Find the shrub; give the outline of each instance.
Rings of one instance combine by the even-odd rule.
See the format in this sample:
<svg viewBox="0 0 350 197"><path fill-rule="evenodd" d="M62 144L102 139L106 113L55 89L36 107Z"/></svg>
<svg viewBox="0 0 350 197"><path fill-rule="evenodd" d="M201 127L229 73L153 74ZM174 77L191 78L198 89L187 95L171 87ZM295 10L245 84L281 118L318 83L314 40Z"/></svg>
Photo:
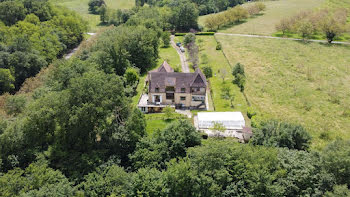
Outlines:
<svg viewBox="0 0 350 197"><path fill-rule="evenodd" d="M165 115L165 119L168 120L173 119L174 113L174 108L173 108L169 106L165 107L162 111L163 111Z"/></svg>
<svg viewBox="0 0 350 197"><path fill-rule="evenodd" d="M206 77L207 78L211 78L213 74L212 68L211 67L207 65L208 66L204 66L203 68L203 72Z"/></svg>
<svg viewBox="0 0 350 197"><path fill-rule="evenodd" d="M195 34L193 33L189 33L185 35L184 39L183 43L184 41L184 46L186 46L186 47L191 43L195 43L196 39Z"/></svg>
<svg viewBox="0 0 350 197"><path fill-rule="evenodd" d="M311 141L311 137L309 134L301 125L293 124L287 122L272 120L261 123L261 128L255 129L253 138L251 139L251 143L255 145L262 145L272 147L286 147L290 149L304 150L308 149Z"/></svg>
<svg viewBox="0 0 350 197"><path fill-rule="evenodd" d="M256 112L252 107L248 107L247 110L247 115L249 119L253 119L251 118L258 114Z"/></svg>
<svg viewBox="0 0 350 197"><path fill-rule="evenodd" d="M16 115L22 112L26 104L26 97L22 95L15 95L7 97L5 105L5 109L7 114L12 115Z"/></svg>
<svg viewBox="0 0 350 197"><path fill-rule="evenodd" d="M170 45L170 33L168 32L163 32L161 36L161 38L163 42L163 46L164 48L168 48Z"/></svg>
<svg viewBox="0 0 350 197"><path fill-rule="evenodd" d="M220 42L217 42L216 49L217 50L222 50L222 46Z"/></svg>

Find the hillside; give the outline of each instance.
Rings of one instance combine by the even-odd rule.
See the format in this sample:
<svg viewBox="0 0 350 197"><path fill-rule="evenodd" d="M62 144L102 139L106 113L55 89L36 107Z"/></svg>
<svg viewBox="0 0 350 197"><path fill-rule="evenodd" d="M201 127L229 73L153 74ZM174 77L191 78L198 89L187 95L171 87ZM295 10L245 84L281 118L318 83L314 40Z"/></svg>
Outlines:
<svg viewBox="0 0 350 197"><path fill-rule="evenodd" d="M90 30L88 31L92 32L96 32L101 26L100 25L100 16L89 13L88 8L88 6L89 0L51 0L54 4L62 6L74 11L80 14L83 18L85 20L88 22ZM134 5L134 1L132 0L107 0L105 1L108 7L112 9L128 9L133 7Z"/></svg>
<svg viewBox="0 0 350 197"><path fill-rule="evenodd" d="M313 137L313 146L318 148L323 146L336 137L341 137L350 138L350 123L348 113L349 108L350 70L348 62L350 62L350 46L332 45L332 46L316 43L309 43L269 39L235 37L231 36L217 35L217 39L223 44L223 49L232 65L239 61L245 65L248 80L247 82L246 93L250 101L260 114L275 118L280 118L300 123L310 131Z"/></svg>
<svg viewBox="0 0 350 197"><path fill-rule="evenodd" d="M270 35L276 32L275 25L282 19L286 17L292 16L300 12L300 11L312 9L320 6L325 0L280 0L278 1L267 1L263 3L266 5L266 11L262 14L253 18L247 20L247 21L240 24L223 28L218 32L231 33L247 34L266 35ZM211 15L207 15L205 16L200 16L199 20L199 24L203 26L206 18ZM251 3L247 3L242 6L247 6Z"/></svg>

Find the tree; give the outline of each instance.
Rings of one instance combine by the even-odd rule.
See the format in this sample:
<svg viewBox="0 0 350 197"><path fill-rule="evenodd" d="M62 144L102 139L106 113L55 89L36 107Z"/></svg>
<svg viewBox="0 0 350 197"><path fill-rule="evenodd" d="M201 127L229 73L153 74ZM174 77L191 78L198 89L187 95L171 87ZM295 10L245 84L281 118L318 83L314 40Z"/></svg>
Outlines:
<svg viewBox="0 0 350 197"><path fill-rule="evenodd" d="M11 95L13 96L9 96L6 98L5 109L7 114L12 115L17 115L23 111L25 107L27 99L26 96L20 95Z"/></svg>
<svg viewBox="0 0 350 197"><path fill-rule="evenodd" d="M171 19L171 22L174 26L177 31L188 31L192 28L196 30L198 26L197 22L198 16L198 11L195 4L188 0L181 0L176 4L170 7L173 11Z"/></svg>
<svg viewBox="0 0 350 197"><path fill-rule="evenodd" d="M319 25L318 23L320 29L325 35L329 43L332 43L335 37L340 35L346 31L346 24L347 14L345 10L345 14L341 12L344 10L337 10L335 13L329 13L325 15L323 15L319 21Z"/></svg>
<svg viewBox="0 0 350 197"><path fill-rule="evenodd" d="M98 167L96 171L90 173L84 177L84 181L78 185L78 188L82 190L86 196L106 196L110 195L121 196L132 196L132 178L123 168L116 165L111 165L109 166L102 166Z"/></svg>
<svg viewBox="0 0 350 197"><path fill-rule="evenodd" d="M24 7L23 3L19 1L3 1L5 2L0 2L0 20L6 24L4 25L10 26L15 24L15 23L24 19L26 15L26 10Z"/></svg>
<svg viewBox="0 0 350 197"><path fill-rule="evenodd" d="M90 0L88 4L89 8L89 11L93 14L99 14L99 9L102 5L106 5L105 4L104 0Z"/></svg>
<svg viewBox="0 0 350 197"><path fill-rule="evenodd" d="M168 48L170 45L170 33L166 31L162 33L161 38L163 42L163 46L164 48Z"/></svg>
<svg viewBox="0 0 350 197"><path fill-rule="evenodd" d="M235 22L240 22L248 17L248 11L241 6L235 6L235 7L229 10L231 17L235 19Z"/></svg>
<svg viewBox="0 0 350 197"><path fill-rule="evenodd" d="M203 69L203 72L207 79L212 77L213 76L213 72L211 67L207 65L208 66L205 66L201 69Z"/></svg>
<svg viewBox="0 0 350 197"><path fill-rule="evenodd" d="M169 106L165 107L162 111L163 111L165 115L165 119L168 120L172 119L173 118L174 108L173 108Z"/></svg>
<svg viewBox="0 0 350 197"><path fill-rule="evenodd" d="M102 23L106 23L108 20L107 10L107 6L104 4L103 4L99 7L98 12L100 16L100 20Z"/></svg>
<svg viewBox="0 0 350 197"><path fill-rule="evenodd" d="M0 68L0 95L6 92L11 92L15 87L14 85L15 79L12 75L9 69L6 69Z"/></svg>
<svg viewBox="0 0 350 197"><path fill-rule="evenodd" d="M221 68L220 70L219 68L219 74L223 81L223 83L225 83L225 79L227 75L227 70L225 68Z"/></svg>
<svg viewBox="0 0 350 197"><path fill-rule="evenodd" d="M206 27L210 30L216 30L218 26L217 22L218 22L216 17L214 16L208 16L205 20L205 27Z"/></svg>
<svg viewBox="0 0 350 197"><path fill-rule="evenodd" d="M232 91L230 87L231 86L225 85L221 88L221 98L229 101L230 103L231 108L235 108L234 107L233 103L235 96Z"/></svg>
<svg viewBox="0 0 350 197"><path fill-rule="evenodd" d="M126 81L126 84L132 86L133 86L138 83L139 79L139 71L137 69L129 67L125 72L124 77Z"/></svg>
<svg viewBox="0 0 350 197"><path fill-rule="evenodd" d="M234 81L233 79L232 83L237 85L240 89L242 93L244 90L246 80L244 68L244 65L243 65L239 63L237 63L233 69L232 72L233 77L234 75Z"/></svg>
<svg viewBox="0 0 350 197"><path fill-rule="evenodd" d="M132 187L135 195L137 194L143 196L157 196L161 197L163 196L167 196L167 187L165 179L164 173L154 168L141 168L135 173L133 175Z"/></svg>
<svg viewBox="0 0 350 197"><path fill-rule="evenodd" d="M327 191L325 194L325 197L341 197L350 196L350 191L347 186L348 185L334 185L332 193L331 191Z"/></svg>
<svg viewBox="0 0 350 197"><path fill-rule="evenodd" d="M134 168L155 167L160 169L164 169L166 167L166 163L173 158L185 157L187 148L196 146L201 144L201 139L200 135L189 121L185 120L179 120L170 124L166 128L161 131L154 132L152 138L144 138L138 143L135 151L130 157L132 161Z"/></svg>
<svg viewBox="0 0 350 197"><path fill-rule="evenodd" d="M334 175L337 184L341 185L346 184L349 188L350 184L350 180L346 177L350 177L350 159L349 161L350 153L350 141L348 141L337 139L337 140L327 146L322 153L322 157L324 164L325 169L330 173Z"/></svg>
<svg viewBox="0 0 350 197"><path fill-rule="evenodd" d="M308 38L314 33L314 28L312 24L309 20L305 19L300 21L296 24L297 31L301 36L303 39Z"/></svg>
<svg viewBox="0 0 350 197"><path fill-rule="evenodd" d="M187 33L184 38L183 42L185 47L188 47L190 44L195 43L196 39L196 37L194 33Z"/></svg>
<svg viewBox="0 0 350 197"><path fill-rule="evenodd" d="M76 191L73 186L65 176L59 171L53 169L49 167L47 162L41 158L37 161L31 164L24 170L17 168L11 170L4 174L0 175L0 195L5 197L8 196L37 196L41 197L47 196L51 197L58 196L73 196Z"/></svg>
<svg viewBox="0 0 350 197"><path fill-rule="evenodd" d="M290 149L304 150L308 149L311 141L311 137L309 134L302 126L285 122L278 121L274 120L271 120L263 123L262 124L261 128L256 128L254 131L254 135L250 142L255 145L260 145L276 147L286 147Z"/></svg>
<svg viewBox="0 0 350 197"><path fill-rule="evenodd" d="M291 31L292 27L291 26L291 21L289 19L285 18L281 20L276 26L276 30L281 31L282 31L283 36L286 32Z"/></svg>
<svg viewBox="0 0 350 197"><path fill-rule="evenodd" d="M238 74L245 75L244 66L243 64L239 63L237 63L232 70L232 74L233 76L237 76Z"/></svg>

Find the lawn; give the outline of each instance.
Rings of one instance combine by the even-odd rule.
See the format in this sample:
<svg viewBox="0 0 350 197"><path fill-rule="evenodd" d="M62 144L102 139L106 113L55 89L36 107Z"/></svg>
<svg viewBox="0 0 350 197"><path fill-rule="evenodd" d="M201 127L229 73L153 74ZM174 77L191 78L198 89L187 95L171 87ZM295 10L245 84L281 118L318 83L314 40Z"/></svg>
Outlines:
<svg viewBox="0 0 350 197"><path fill-rule="evenodd" d="M238 62L233 60L230 65L227 61L222 51L220 50L216 50L217 43L214 36L197 36L197 42L200 47L199 58L200 56L200 65L201 69L205 64L204 64L207 58L207 64L212 68L213 72L213 77L209 79L211 88L212 96L214 104L215 111L241 111L245 116L247 108L247 104L245 99L243 95L237 86L232 84L233 77L231 74L232 69L231 65L233 66ZM231 108L229 101L221 98L221 88L225 85L230 86L235 96L234 103L233 101L234 108ZM227 73L224 82L219 72L220 69L225 69Z"/></svg>
<svg viewBox="0 0 350 197"><path fill-rule="evenodd" d="M173 119L167 120L165 120L165 116L163 113L149 114L145 114L146 124L147 122L146 131L149 136L151 136L157 129L162 130L168 126L168 124L169 124L179 119L185 119L186 117L180 114L178 114L174 112L173 117Z"/></svg>
<svg viewBox="0 0 350 197"><path fill-rule="evenodd" d="M350 138L350 90L350 46L334 45L329 45L317 43L308 43L293 41L256 38L249 38L218 35L216 37L221 41L225 53L232 65L239 61L244 64L247 77L246 92L248 98L253 107L261 114L271 117L301 124L308 130L313 137L313 148L321 148L330 141L338 137Z"/></svg>
<svg viewBox="0 0 350 197"><path fill-rule="evenodd" d="M101 27L100 24L100 19L99 15L90 14L88 10L88 6L89 0L52 0L53 3L57 5L63 6L78 13L82 18L88 22L90 32L95 32ZM109 8L116 9L120 8L121 9L125 9L132 8L134 4L134 0L106 0L105 2Z"/></svg>
<svg viewBox="0 0 350 197"><path fill-rule="evenodd" d="M266 10L263 15L248 19L245 23L226 28L219 31L219 32L232 33L248 34L265 35L270 35L276 32L275 25L282 19L296 14L301 11L315 8L320 6L325 0L279 0L277 1L265 1L264 3L266 6ZM203 26L206 17L210 16L208 15L206 16L201 16L199 19L199 24ZM250 5L248 3L243 5ZM334 1L330 0L328 1Z"/></svg>

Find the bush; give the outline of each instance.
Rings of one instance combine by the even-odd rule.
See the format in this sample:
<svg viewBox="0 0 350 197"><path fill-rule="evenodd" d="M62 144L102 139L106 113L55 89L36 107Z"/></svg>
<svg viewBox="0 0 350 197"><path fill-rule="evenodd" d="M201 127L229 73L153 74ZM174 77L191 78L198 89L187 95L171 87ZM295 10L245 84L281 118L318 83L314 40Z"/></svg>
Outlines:
<svg viewBox="0 0 350 197"><path fill-rule="evenodd" d="M214 32L196 32L195 35L204 35L202 36L207 35L213 35L216 33ZM175 36L184 36L188 33L175 33Z"/></svg>
<svg viewBox="0 0 350 197"><path fill-rule="evenodd" d="M257 114L253 108L252 107L248 107L247 110L247 115L249 119L253 119L251 118L254 117L256 114L257 116Z"/></svg>
<svg viewBox="0 0 350 197"><path fill-rule="evenodd" d="M208 139L208 135L209 134L202 132L200 134L203 140L204 139Z"/></svg>
<svg viewBox="0 0 350 197"><path fill-rule="evenodd" d="M163 46L164 48L168 48L170 45L170 33L168 32L163 32L161 36L161 38L163 42Z"/></svg>
<svg viewBox="0 0 350 197"><path fill-rule="evenodd" d="M251 139L251 143L255 145L262 145L270 147L286 147L290 149L304 150L308 149L311 141L311 137L307 131L300 125L279 121L273 120L261 123L261 128L255 129L253 138Z"/></svg>
<svg viewBox="0 0 350 197"><path fill-rule="evenodd" d="M183 43L184 41L184 46L186 46L186 47L191 43L195 43L196 39L195 34L193 33L189 33L185 35L184 39Z"/></svg>
<svg viewBox="0 0 350 197"><path fill-rule="evenodd" d="M222 46L220 42L217 42L216 49L217 50L221 50L222 48Z"/></svg>
<svg viewBox="0 0 350 197"><path fill-rule="evenodd" d="M12 115L16 115L22 112L26 104L26 97L21 95L15 95L7 97L5 105L5 109L7 114Z"/></svg>
<svg viewBox="0 0 350 197"><path fill-rule="evenodd" d="M204 66L203 68L203 72L206 77L207 78L211 78L213 74L212 68L211 67L207 65L208 66Z"/></svg>

